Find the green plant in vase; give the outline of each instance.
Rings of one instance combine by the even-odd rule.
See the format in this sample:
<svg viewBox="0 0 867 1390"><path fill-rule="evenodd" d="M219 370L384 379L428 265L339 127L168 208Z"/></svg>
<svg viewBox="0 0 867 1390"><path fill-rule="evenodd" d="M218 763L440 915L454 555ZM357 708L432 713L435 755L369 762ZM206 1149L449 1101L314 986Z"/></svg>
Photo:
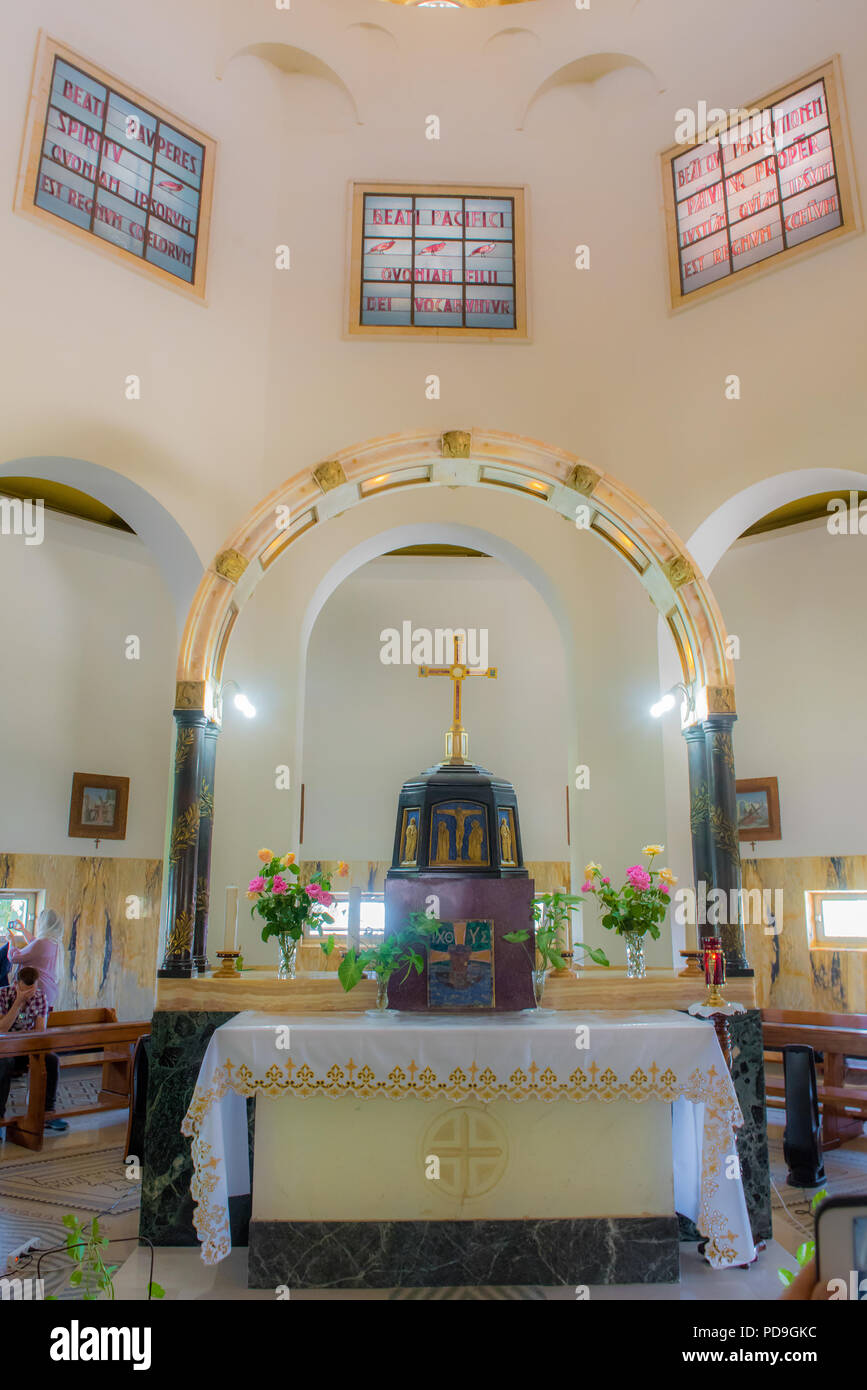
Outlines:
<svg viewBox="0 0 867 1390"><path fill-rule="evenodd" d="M568 963L562 954L570 915L582 903L582 897L570 894L555 892L536 896L532 905L535 949L533 953L525 946L531 962L536 1013L540 1011L545 982L549 969L565 969ZM593 948L582 942L573 943L573 950L577 947L584 951L596 964L607 967L611 964L601 948ZM504 934L503 940L515 944L524 944L532 938L529 929Z"/></svg>
<svg viewBox="0 0 867 1390"><path fill-rule="evenodd" d="M367 1013L380 1017L396 1016L399 1011L387 1009L388 981L396 971L405 966L404 981L414 969L418 975L424 967L424 956L418 951L419 939L433 934L439 929L439 921L428 918L422 911L410 915L409 925L386 937L381 943L358 950L351 948L342 959L337 972L341 985L346 992L351 991L370 970L374 972L377 982L376 1008Z"/></svg>
<svg viewBox="0 0 867 1390"><path fill-rule="evenodd" d="M664 846L653 844L644 847L642 852L649 857L648 866L632 865L626 871L626 883L619 889L612 888L610 878L604 875L601 865L592 860L585 868L585 881L581 888L583 893L594 894L603 907L602 926L623 937L626 946L628 979L645 977L644 941L647 934L658 940L661 924L670 905L670 890L678 881L668 868L653 871L653 860L664 851Z"/></svg>
<svg viewBox="0 0 867 1390"><path fill-rule="evenodd" d="M295 977L297 948L306 928L321 935L324 926L333 925L334 918L327 911L333 904L330 876L324 871L318 870L304 886L298 880L300 874L295 855L291 852L279 858L266 848L257 853L262 865L261 873L249 882L247 896L252 903L251 914L260 916L265 923L261 935L263 941L276 936L279 949L278 979L291 979ZM344 878L348 872L348 865L340 860L337 874ZM327 946L326 955L334 948L334 938L329 937L323 949Z"/></svg>

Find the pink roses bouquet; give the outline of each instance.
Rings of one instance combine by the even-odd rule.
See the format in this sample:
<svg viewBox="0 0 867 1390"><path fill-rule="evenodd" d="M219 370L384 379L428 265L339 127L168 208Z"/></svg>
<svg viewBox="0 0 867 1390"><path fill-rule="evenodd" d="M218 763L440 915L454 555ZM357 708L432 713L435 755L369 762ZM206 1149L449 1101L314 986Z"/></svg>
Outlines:
<svg viewBox="0 0 867 1390"><path fill-rule="evenodd" d="M247 896L252 903L251 914L258 914L265 923L261 935L264 942L272 935L292 937L296 941L301 938L306 928L321 933L323 926L332 925L334 920L327 910L334 903L329 876L323 871L316 872L306 886L297 881L300 872L293 852L278 859L269 849L262 849L257 853L263 867L261 873L249 881ZM341 861L337 873L344 877L348 871L347 865Z"/></svg>
<svg viewBox="0 0 867 1390"><path fill-rule="evenodd" d="M585 867L585 881L582 886L582 893L595 894L603 909L602 926L619 934L630 932L642 935L649 934L656 940L660 935L660 925L670 904L670 890L678 881L667 867L654 872L652 866L654 858L663 852L664 845L647 845L642 852L650 857L648 867L637 864L626 869L626 883L619 889L613 888L609 877L605 876L600 865L592 861Z"/></svg>

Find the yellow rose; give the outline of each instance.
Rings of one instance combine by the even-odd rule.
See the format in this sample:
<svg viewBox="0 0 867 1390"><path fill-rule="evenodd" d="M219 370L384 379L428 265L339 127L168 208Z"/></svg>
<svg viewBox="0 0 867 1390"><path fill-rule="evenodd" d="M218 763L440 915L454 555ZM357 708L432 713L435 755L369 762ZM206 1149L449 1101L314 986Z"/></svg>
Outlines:
<svg viewBox="0 0 867 1390"><path fill-rule="evenodd" d="M679 879L667 868L663 868L658 871L658 876L661 881L670 886L675 886Z"/></svg>
<svg viewBox="0 0 867 1390"><path fill-rule="evenodd" d="M349 872L349 865L344 861L340 861L338 865L338 876L343 877L347 876Z"/></svg>
<svg viewBox="0 0 867 1390"><path fill-rule="evenodd" d="M599 871L601 874L601 865L592 860L591 862L586 865L584 871L584 876L585 880L590 879L593 875L595 871Z"/></svg>
<svg viewBox="0 0 867 1390"><path fill-rule="evenodd" d="M258 852L257 858L263 863L268 863L273 857L272 853L270 849L262 848Z"/></svg>
<svg viewBox="0 0 867 1390"><path fill-rule="evenodd" d="M651 844L644 847L642 852L647 855L654 856L661 854L664 850L664 845Z"/></svg>
<svg viewBox="0 0 867 1390"><path fill-rule="evenodd" d="M288 867L295 862L295 853L289 852L282 858L281 863L283 867Z"/></svg>
<svg viewBox="0 0 867 1390"><path fill-rule="evenodd" d="M255 901L258 897L260 893L253 891L248 891L246 895L248 900Z"/></svg>

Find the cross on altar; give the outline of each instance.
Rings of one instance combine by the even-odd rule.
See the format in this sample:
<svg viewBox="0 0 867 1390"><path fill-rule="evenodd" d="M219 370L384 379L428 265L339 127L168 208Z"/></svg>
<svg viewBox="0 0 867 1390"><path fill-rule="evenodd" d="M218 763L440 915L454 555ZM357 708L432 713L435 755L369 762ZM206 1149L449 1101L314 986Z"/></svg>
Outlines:
<svg viewBox="0 0 867 1390"><path fill-rule="evenodd" d="M419 665L419 677L426 677L432 675L449 677L453 683L453 719L451 727L445 734L446 760L453 764L463 764L467 761L468 745L468 733L461 725L462 711L462 682L470 676L482 676L493 679L497 678L497 667L474 670L468 667L462 660L462 637L454 634L453 664L449 667L435 667Z"/></svg>

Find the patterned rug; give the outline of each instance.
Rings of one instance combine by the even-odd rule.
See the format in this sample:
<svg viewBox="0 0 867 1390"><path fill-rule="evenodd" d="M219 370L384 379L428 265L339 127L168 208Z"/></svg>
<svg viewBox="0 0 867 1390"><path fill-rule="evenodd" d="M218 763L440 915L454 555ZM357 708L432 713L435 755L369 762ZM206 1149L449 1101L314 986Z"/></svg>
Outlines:
<svg viewBox="0 0 867 1390"><path fill-rule="evenodd" d="M97 1067L61 1069L56 1108L62 1111L97 1104L101 1083L101 1069ZM27 1075L13 1080L10 1095L10 1100L7 1115L27 1113Z"/></svg>
<svg viewBox="0 0 867 1390"><path fill-rule="evenodd" d="M20 1162L9 1158L8 1148L0 1168L0 1197L38 1204L48 1218L59 1210L62 1215L69 1211L101 1213L111 1210L116 1215L136 1210L140 1197L140 1185L126 1177L122 1149L116 1146L82 1153L70 1152L43 1157L32 1155Z"/></svg>

